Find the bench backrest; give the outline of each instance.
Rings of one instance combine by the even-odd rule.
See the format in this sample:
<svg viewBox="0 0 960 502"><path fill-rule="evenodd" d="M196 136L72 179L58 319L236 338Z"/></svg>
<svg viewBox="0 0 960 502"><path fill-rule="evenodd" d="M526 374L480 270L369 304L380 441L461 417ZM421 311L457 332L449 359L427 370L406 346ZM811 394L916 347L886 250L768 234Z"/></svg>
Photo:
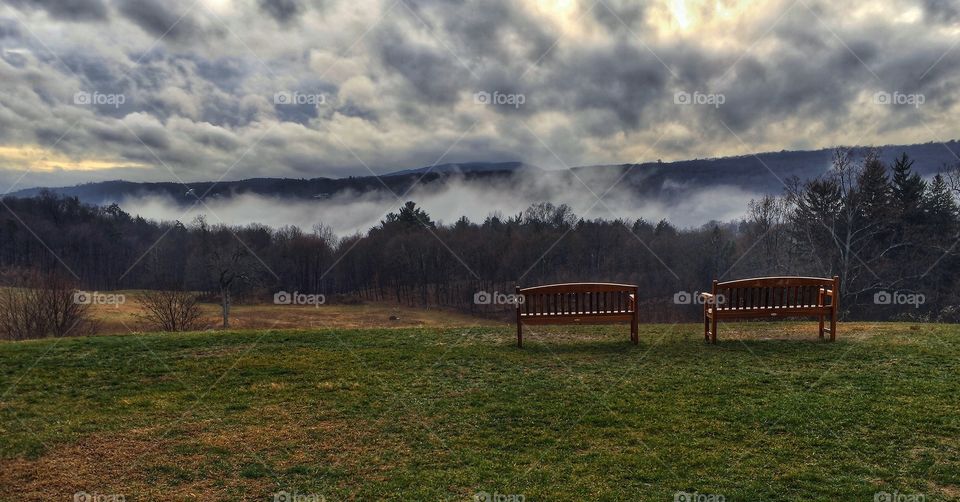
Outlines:
<svg viewBox="0 0 960 502"><path fill-rule="evenodd" d="M629 295L636 295L638 288L634 285L606 283L566 283L523 288L517 288L517 294L523 295L523 302L517 305L520 315L532 315L543 316L554 315L561 316L587 313L600 314L621 314L632 313L636 310L635 303Z"/></svg>
<svg viewBox="0 0 960 502"><path fill-rule="evenodd" d="M834 278L800 277L775 277L755 278L713 283L713 293L716 299L716 309L721 311L731 309L783 309L827 306L826 295L820 296L820 289L836 291L839 287L839 277Z"/></svg>

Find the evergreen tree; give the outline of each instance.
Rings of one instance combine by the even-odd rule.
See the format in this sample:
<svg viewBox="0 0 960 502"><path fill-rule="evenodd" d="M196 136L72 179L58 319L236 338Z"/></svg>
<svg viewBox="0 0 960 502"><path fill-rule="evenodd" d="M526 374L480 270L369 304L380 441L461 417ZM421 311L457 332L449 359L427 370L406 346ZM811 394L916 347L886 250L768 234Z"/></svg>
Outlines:
<svg viewBox="0 0 960 502"><path fill-rule="evenodd" d="M924 200L924 213L926 222L931 228L932 233L948 237L954 235L957 229L958 206L947 184L941 175L937 173L931 184Z"/></svg>
<svg viewBox="0 0 960 502"><path fill-rule="evenodd" d="M893 167L893 197L900 222L905 227L922 223L924 194L926 189L926 182L916 173L912 169L914 161L904 153L895 160Z"/></svg>
<svg viewBox="0 0 960 502"><path fill-rule="evenodd" d="M398 213L389 213L381 224L384 228L391 223L396 223L408 229L435 228L436 226L428 214L420 208L412 201L408 201L400 208Z"/></svg>
<svg viewBox="0 0 960 502"><path fill-rule="evenodd" d="M874 156L865 160L863 168L858 178L858 191L860 216L870 223L884 223L889 217L891 212L890 208L892 195L892 189L887 174L887 168L880 159Z"/></svg>

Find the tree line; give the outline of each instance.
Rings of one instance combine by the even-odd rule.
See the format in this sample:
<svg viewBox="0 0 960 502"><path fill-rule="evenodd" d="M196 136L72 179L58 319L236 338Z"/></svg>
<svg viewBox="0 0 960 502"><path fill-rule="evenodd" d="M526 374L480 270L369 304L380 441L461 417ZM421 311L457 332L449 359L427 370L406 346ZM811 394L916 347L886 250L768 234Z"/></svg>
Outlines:
<svg viewBox="0 0 960 502"><path fill-rule="evenodd" d="M12 286L25 270L62 276L90 290L138 289L195 291L221 304L225 326L234 302L263 301L278 291L323 294L332 301L351 298L453 308L476 313L504 314L510 306L478 305L473 300L478 291L510 293L515 287L557 282L598 281L640 284L643 321L692 320L700 312L696 303L676 300L709 288L711 281L770 275L840 276L843 317L847 319L907 319L953 321L959 319L957 281L960 276L957 197L960 180L956 166L927 181L917 174L905 153L889 165L881 160L878 150L835 150L831 170L813 180L785 179L783 194L751 200L741 221L708 223L698 228L677 228L667 221L583 219L566 206L539 201L517 215L492 214L480 223L465 218L443 225L410 201L366 232L338 239L322 222L307 231L296 227L270 228L262 225L228 226L199 218L190 222L156 222L128 214L116 205L98 207L48 193L29 198L4 198L0 216L0 281Z"/></svg>

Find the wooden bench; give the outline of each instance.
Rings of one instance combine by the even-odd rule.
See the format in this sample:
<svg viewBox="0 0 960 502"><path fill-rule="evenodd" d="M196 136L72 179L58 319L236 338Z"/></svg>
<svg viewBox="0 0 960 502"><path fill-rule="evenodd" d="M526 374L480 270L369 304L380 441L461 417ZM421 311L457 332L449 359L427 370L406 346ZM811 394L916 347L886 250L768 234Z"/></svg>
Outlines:
<svg viewBox="0 0 960 502"><path fill-rule="evenodd" d="M819 318L819 338L824 338L825 331L829 333L831 341L835 341L839 300L839 277L835 276L831 279L811 277L771 277L747 279L723 282L713 281L712 293L703 293L704 315L704 337L708 341L716 344L718 319L787 317L802 317L811 316ZM824 328L825 320L828 316L830 320L829 330Z"/></svg>
<svg viewBox="0 0 960 502"><path fill-rule="evenodd" d="M523 288L517 287L516 294L523 299L522 303L518 303L516 311L517 323L517 347L523 347L523 325L568 324L599 324L623 322L630 322L632 343L638 345L638 318L637 309L638 287L634 285L603 283L566 283Z"/></svg>

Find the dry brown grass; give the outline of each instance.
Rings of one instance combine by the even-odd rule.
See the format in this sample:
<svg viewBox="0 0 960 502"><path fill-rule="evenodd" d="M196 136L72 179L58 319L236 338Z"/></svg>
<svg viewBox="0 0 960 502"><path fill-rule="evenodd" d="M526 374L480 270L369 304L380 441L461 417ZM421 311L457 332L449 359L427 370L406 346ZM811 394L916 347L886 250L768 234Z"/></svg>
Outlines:
<svg viewBox="0 0 960 502"><path fill-rule="evenodd" d="M231 329L294 329L327 328L351 329L370 328L453 327L496 326L504 324L491 320L442 309L415 308L388 303L369 303L358 305L346 305L330 304L317 307L264 304L250 305L234 305L231 310ZM136 331L154 331L137 317L142 311L137 299L138 291L122 291L127 301L121 305L92 305L93 316L101 322L100 334L121 334ZM202 315L201 324L208 329L219 329L221 325L220 306L213 304L201 304ZM390 320L391 316L396 316L398 320Z"/></svg>
<svg viewBox="0 0 960 502"><path fill-rule="evenodd" d="M386 462L368 463L383 449L402 455L409 448L379 434L380 425L356 420L301 420L305 413L292 412L290 406L261 409L255 413L270 415L271 419L263 423L224 426L219 420L185 422L165 430L158 428L128 430L113 434L99 433L87 435L78 442L56 446L38 458L19 458L0 461L0 484L8 494L15 488L18 501L72 500L76 492L125 495L136 494L136 500L271 500L272 494L286 488L278 483L286 470L322 459L325 465L349 474L341 484L346 487L360 480L384 480L382 472L396 467ZM249 467L263 475L251 476L243 474Z"/></svg>

